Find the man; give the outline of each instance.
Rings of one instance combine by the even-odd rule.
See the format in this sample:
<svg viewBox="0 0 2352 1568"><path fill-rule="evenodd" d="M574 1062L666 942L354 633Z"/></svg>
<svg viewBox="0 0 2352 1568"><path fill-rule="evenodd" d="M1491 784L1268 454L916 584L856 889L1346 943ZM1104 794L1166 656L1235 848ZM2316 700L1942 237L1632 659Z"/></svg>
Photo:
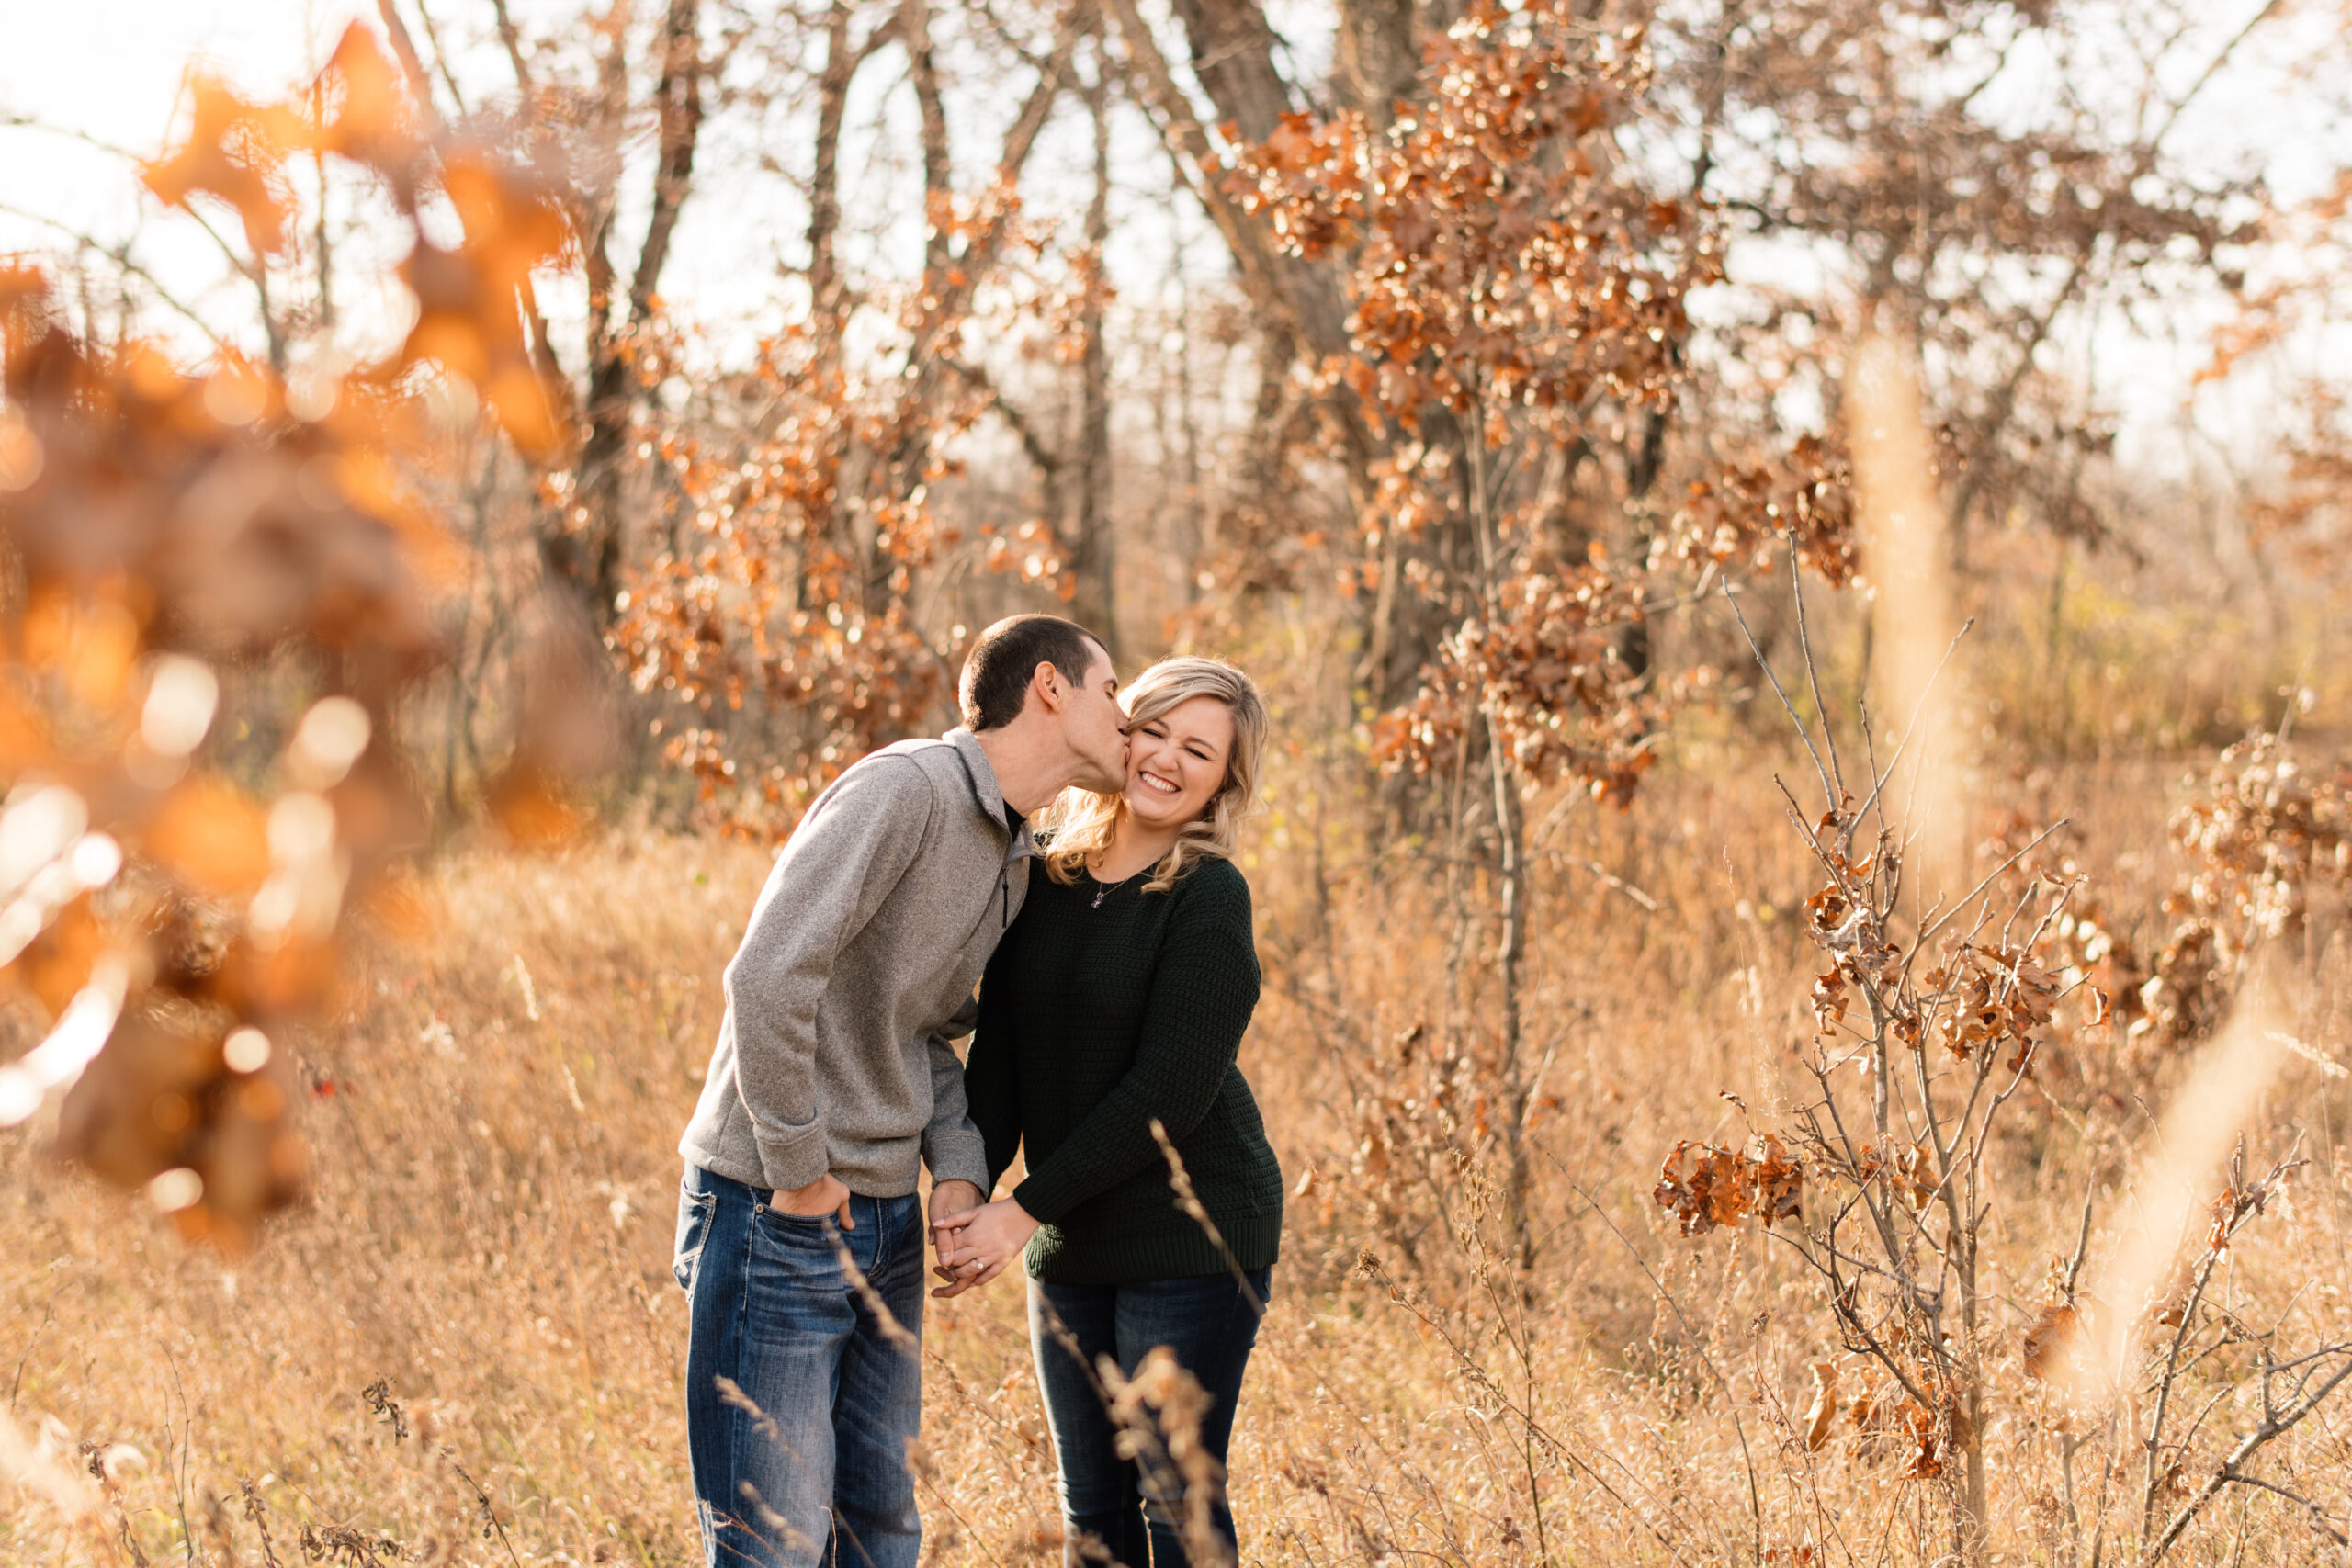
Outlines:
<svg viewBox="0 0 2352 1568"><path fill-rule="evenodd" d="M919 1160L932 1168L932 1220L982 1203L989 1171L981 1136L969 1122L952 1037L969 1032L974 985L1027 891L1028 817L1069 785L1114 790L1123 784L1125 742L1112 661L1099 639L1058 617L1023 615L988 627L967 658L958 691L964 725L939 739L899 742L857 761L814 802L778 858L725 976L726 1010L700 1100L680 1146L685 1166L674 1269L692 1303L686 1393L690 1450L706 1557L712 1568L914 1567L921 1531L906 1450L919 1429L924 1222L916 1199Z"/></svg>

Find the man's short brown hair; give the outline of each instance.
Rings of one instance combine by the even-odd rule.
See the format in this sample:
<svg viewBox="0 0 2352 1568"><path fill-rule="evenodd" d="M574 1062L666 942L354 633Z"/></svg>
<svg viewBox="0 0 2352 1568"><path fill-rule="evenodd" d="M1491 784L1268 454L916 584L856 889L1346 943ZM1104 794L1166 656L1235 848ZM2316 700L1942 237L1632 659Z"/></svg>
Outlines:
<svg viewBox="0 0 2352 1568"><path fill-rule="evenodd" d="M1046 614L1024 614L1005 618L985 628L966 656L959 684L959 705L964 724L977 733L1009 724L1023 709L1031 680L1039 663L1051 663L1073 688L1082 687L1095 658L1109 656L1102 641L1075 623Z"/></svg>

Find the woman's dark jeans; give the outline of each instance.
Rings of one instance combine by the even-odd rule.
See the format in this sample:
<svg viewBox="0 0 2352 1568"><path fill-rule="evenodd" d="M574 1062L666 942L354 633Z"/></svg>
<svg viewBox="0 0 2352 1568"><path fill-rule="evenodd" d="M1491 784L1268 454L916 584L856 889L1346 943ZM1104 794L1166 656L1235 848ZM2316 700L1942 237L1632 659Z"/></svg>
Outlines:
<svg viewBox="0 0 2352 1568"><path fill-rule="evenodd" d="M1075 1286L1030 1281L1028 1301L1033 1348L1059 1465L1067 1566L1111 1560L1127 1568L1190 1568L1182 1538L1185 1504L1182 1480L1166 1463L1123 1459L1093 1368L1107 1354L1130 1376L1151 1348L1166 1345L1204 1389L1211 1402L1199 1436L1222 1468L1226 1460L1246 1365L1257 1337L1262 1303L1269 1299L1271 1269L1250 1273L1248 1292L1231 1273L1107 1286ZM1230 1550L1237 1542L1233 1520L1221 1492L1212 1506L1212 1523Z"/></svg>

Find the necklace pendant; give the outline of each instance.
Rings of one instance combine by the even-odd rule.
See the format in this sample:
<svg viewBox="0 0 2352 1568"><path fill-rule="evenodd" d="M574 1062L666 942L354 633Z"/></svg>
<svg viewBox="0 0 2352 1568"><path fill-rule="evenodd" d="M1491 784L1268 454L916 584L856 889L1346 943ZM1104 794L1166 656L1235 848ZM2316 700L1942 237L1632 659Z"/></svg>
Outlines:
<svg viewBox="0 0 2352 1568"><path fill-rule="evenodd" d="M1098 890L1092 900L1091 908L1100 909L1110 889L1106 886L1098 886Z"/></svg>

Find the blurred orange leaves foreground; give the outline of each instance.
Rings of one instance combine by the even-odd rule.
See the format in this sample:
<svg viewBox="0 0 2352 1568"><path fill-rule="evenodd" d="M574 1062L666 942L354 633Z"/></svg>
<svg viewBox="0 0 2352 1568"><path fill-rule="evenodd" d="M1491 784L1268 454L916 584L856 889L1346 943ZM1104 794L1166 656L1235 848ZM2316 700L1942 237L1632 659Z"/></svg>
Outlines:
<svg viewBox="0 0 2352 1568"><path fill-rule="evenodd" d="M195 107L187 141L143 171L148 187L167 203L185 206L198 194L220 198L236 209L256 254L280 250L292 201L281 167L288 152L330 153L359 164L379 177L413 232L413 247L397 270L416 299L417 319L400 352L379 371L394 378L429 359L469 381L487 399L517 445L536 457L549 457L564 445L568 399L543 355L534 356L524 321L536 317L532 274L566 258L572 239L553 184L489 146L428 137L395 69L368 30L355 23L346 31L311 92L281 105L251 105L217 82L200 79L194 85ZM420 217L423 204L435 191L457 211L463 238L454 249L428 239Z"/></svg>
<svg viewBox="0 0 2352 1568"><path fill-rule="evenodd" d="M0 976L48 1020L41 1043L0 1068L0 1127L25 1122L61 1088L56 1150L116 1184L144 1190L184 1233L237 1249L300 1190L308 1156L290 1120L297 1084L286 1042L334 1010L358 927L414 932L422 907L398 871L427 821L390 737L397 704L444 653L434 609L460 552L400 482L401 465L427 439L412 369L426 358L479 384L518 446L548 456L567 438L560 394L538 371L524 326L534 269L563 255L569 234L545 184L492 152L422 130L381 51L355 27L300 107L249 105L214 84L199 84L187 142L145 171L164 200L215 197L235 207L257 252L280 244L290 215L280 164L288 150L328 151L373 169L417 234L401 275L418 293L417 325L396 355L348 377L324 406L291 410L275 375L229 355L197 375L136 341L103 350L71 334L36 270L0 261L0 526L17 572L0 656ZM501 784L500 814L552 839L571 823L537 769ZM457 210L464 236L453 249L428 242L418 211L435 189Z"/></svg>

